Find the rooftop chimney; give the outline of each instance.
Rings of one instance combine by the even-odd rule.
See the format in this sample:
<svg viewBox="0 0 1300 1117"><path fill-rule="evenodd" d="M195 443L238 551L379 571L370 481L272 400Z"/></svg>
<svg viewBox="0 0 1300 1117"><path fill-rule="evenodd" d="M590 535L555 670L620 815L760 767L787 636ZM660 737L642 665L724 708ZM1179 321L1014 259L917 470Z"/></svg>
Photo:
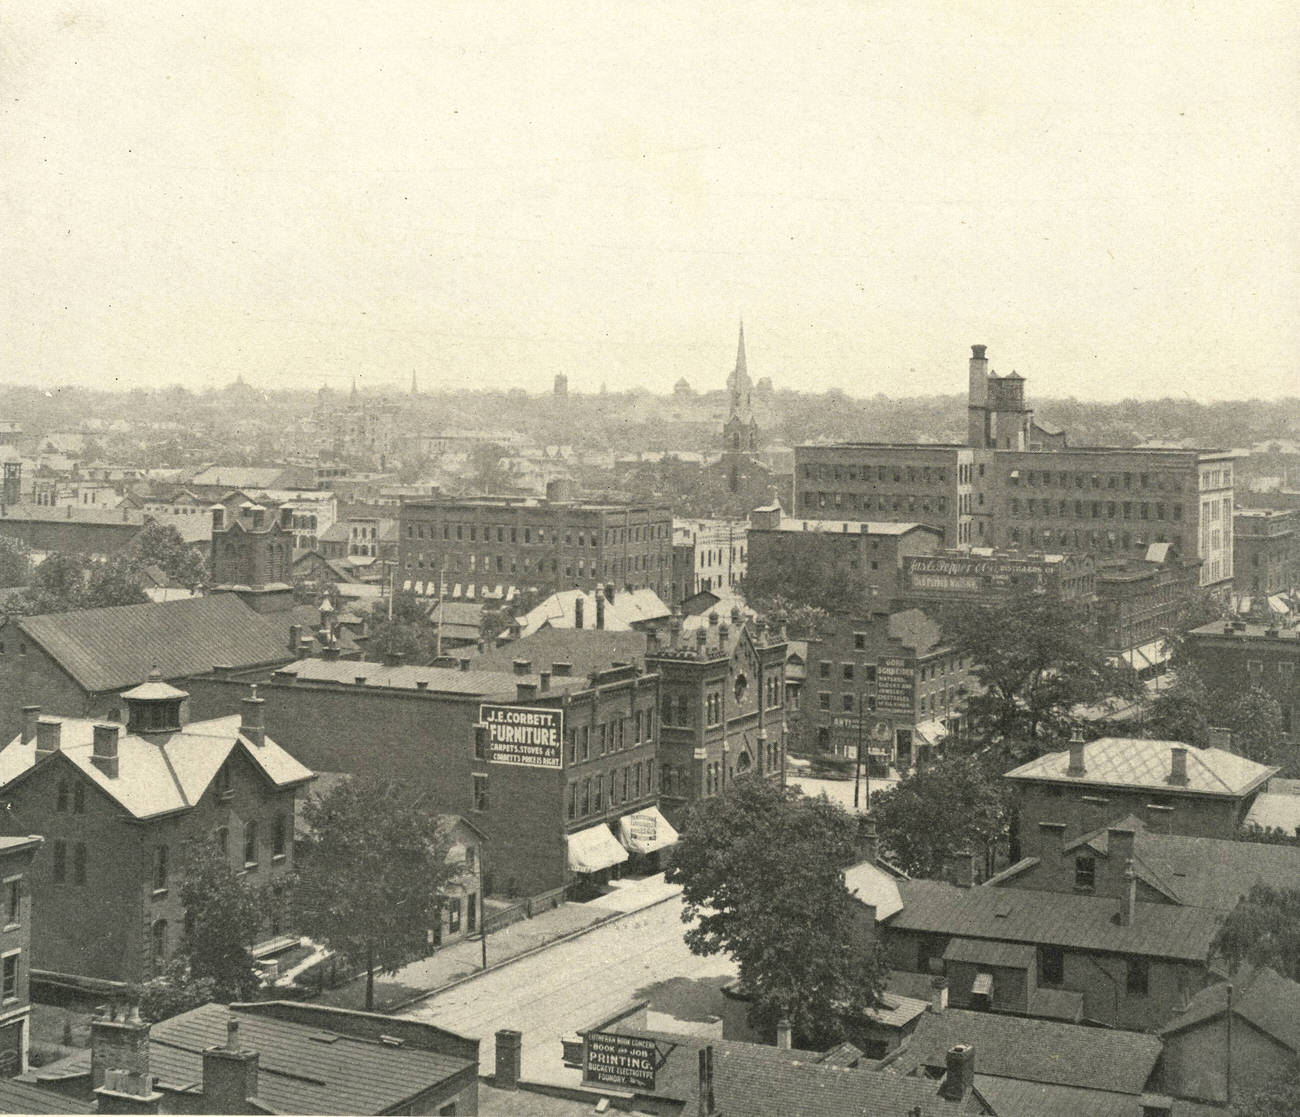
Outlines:
<svg viewBox="0 0 1300 1117"><path fill-rule="evenodd" d="M227 1023L227 1038L225 1044L204 1049L202 1053L202 1110L218 1114L236 1114L250 1112L249 1100L258 1095L259 1055L257 1051L242 1049L240 1042L238 1020L232 1017Z"/></svg>
<svg viewBox="0 0 1300 1117"><path fill-rule="evenodd" d="M1189 781L1187 771L1187 748L1182 746L1173 746L1171 750L1171 768L1167 783L1176 786L1186 786Z"/></svg>
<svg viewBox="0 0 1300 1117"><path fill-rule="evenodd" d="M1073 731L1069 746L1069 763L1065 774L1074 777L1083 777L1086 773L1086 768L1084 758L1085 743L1080 728L1076 727Z"/></svg>
<svg viewBox="0 0 1300 1117"><path fill-rule="evenodd" d="M716 610L712 610L708 615L708 622L710 626L714 626L718 625L720 618Z"/></svg>
<svg viewBox="0 0 1300 1117"><path fill-rule="evenodd" d="M459 669L464 672L470 671L472 659L468 657L459 657Z"/></svg>
<svg viewBox="0 0 1300 1117"><path fill-rule="evenodd" d="M702 653L707 642L708 636L707 630L702 627L696 630L696 637L697 651Z"/></svg>
<svg viewBox="0 0 1300 1117"><path fill-rule="evenodd" d="M354 683L359 686L365 685L367 677L366 675L358 675L354 677Z"/></svg>
<svg viewBox="0 0 1300 1117"><path fill-rule="evenodd" d="M25 744L37 736L37 727L40 716L41 707L37 705L27 705L22 707L22 719L21 742Z"/></svg>
<svg viewBox="0 0 1300 1117"><path fill-rule="evenodd" d="M974 1085L974 1047L968 1044L958 1044L950 1048L946 1057L947 1073L939 1089L940 1096L952 1101L961 1101L969 1095Z"/></svg>
<svg viewBox="0 0 1300 1117"><path fill-rule="evenodd" d="M241 720L240 733L255 746L262 746L265 738L264 719L264 699L258 698L256 683L250 687L250 695L241 700Z"/></svg>
<svg viewBox="0 0 1300 1117"><path fill-rule="evenodd" d="M382 663L388 667L396 667L401 666L404 660L404 653L397 651L389 651L384 653Z"/></svg>
<svg viewBox="0 0 1300 1117"><path fill-rule="evenodd" d="M792 1048L792 1025L788 1018L783 1017L777 1021L776 1030L776 1045L778 1049L789 1050Z"/></svg>
<svg viewBox="0 0 1300 1117"><path fill-rule="evenodd" d="M936 1014L941 1014L946 1011L948 1003L948 979L942 975L936 975L931 980L931 988L930 1011Z"/></svg>
<svg viewBox="0 0 1300 1117"><path fill-rule="evenodd" d="M572 663L561 661L552 663L552 674L556 677L567 677L572 675Z"/></svg>
<svg viewBox="0 0 1300 1117"><path fill-rule="evenodd" d="M605 607L606 603L603 595L597 592L595 596L596 628L599 630L603 630L605 626Z"/></svg>
<svg viewBox="0 0 1300 1117"><path fill-rule="evenodd" d="M516 684L517 698L520 700L532 699L536 696L538 688L536 683L520 681Z"/></svg>
<svg viewBox="0 0 1300 1117"><path fill-rule="evenodd" d="M945 855L944 870L944 876L951 883L962 888L969 888L975 885L975 856L972 852L962 850Z"/></svg>
<svg viewBox="0 0 1300 1117"><path fill-rule="evenodd" d="M91 1088L98 1096L99 1112L155 1112L162 1095L155 1090L150 1070L150 1026L140 1018L137 1006L128 1013L124 1007L119 1018L115 1006L105 1006L105 1010L91 1022Z"/></svg>
<svg viewBox="0 0 1300 1117"><path fill-rule="evenodd" d="M865 861L874 865L878 857L878 838L876 824L874 818L871 814L865 814L859 818L858 832L859 856Z"/></svg>
<svg viewBox="0 0 1300 1117"><path fill-rule="evenodd" d="M532 674L532 661L528 659L517 658L512 661L513 674L517 676L526 676Z"/></svg>
<svg viewBox="0 0 1300 1117"><path fill-rule="evenodd" d="M518 1089L518 1083L521 1075L522 1035L518 1030L502 1029L495 1032L495 1074L493 1084L498 1089L513 1091Z"/></svg>
<svg viewBox="0 0 1300 1117"><path fill-rule="evenodd" d="M615 603L616 593L616 588L613 582L606 584L604 588L605 597L610 604Z"/></svg>
<svg viewBox="0 0 1300 1117"><path fill-rule="evenodd" d="M289 627L289 638L288 642L289 650L296 656L300 654L300 645L302 641L302 626L299 624L291 624Z"/></svg>
<svg viewBox="0 0 1300 1117"><path fill-rule="evenodd" d="M544 692L549 691L551 682L551 672L547 670L542 670L539 675L540 679L540 690Z"/></svg>
<svg viewBox="0 0 1300 1117"><path fill-rule="evenodd" d="M1135 916L1137 888L1137 875L1134 868L1133 860L1129 858L1126 863L1124 873L1126 885L1126 892L1118 916L1118 921L1121 926L1132 926Z"/></svg>
<svg viewBox="0 0 1300 1117"><path fill-rule="evenodd" d="M580 593L575 599L574 604L574 629L582 629L584 626L584 612L585 602Z"/></svg>
<svg viewBox="0 0 1300 1117"><path fill-rule="evenodd" d="M36 758L39 759L44 756L60 750L61 746L61 720L47 717L37 719L36 732Z"/></svg>
<svg viewBox="0 0 1300 1117"><path fill-rule="evenodd" d="M714 1076L714 1050L712 1045L708 1045L698 1051L699 1082L698 1097L698 1117L712 1117L715 1111Z"/></svg>
<svg viewBox="0 0 1300 1117"><path fill-rule="evenodd" d="M110 778L116 778L118 774L118 748L120 727L116 724L98 723L93 726L93 743L92 762Z"/></svg>

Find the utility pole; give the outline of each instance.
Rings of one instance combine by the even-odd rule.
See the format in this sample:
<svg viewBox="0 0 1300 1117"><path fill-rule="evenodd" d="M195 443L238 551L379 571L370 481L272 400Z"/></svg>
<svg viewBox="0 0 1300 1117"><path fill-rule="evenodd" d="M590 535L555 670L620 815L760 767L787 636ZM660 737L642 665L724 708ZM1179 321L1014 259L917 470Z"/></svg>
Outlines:
<svg viewBox="0 0 1300 1117"><path fill-rule="evenodd" d="M438 577L438 584L437 607L438 620L435 637L435 656L440 658L442 645L442 630L444 618L442 611L444 583L445 556L440 558Z"/></svg>
<svg viewBox="0 0 1300 1117"><path fill-rule="evenodd" d="M857 714L857 743L855 765L854 794L854 807L856 812L860 805L860 784L863 767L863 705L862 696L859 692L857 703L858 707Z"/></svg>

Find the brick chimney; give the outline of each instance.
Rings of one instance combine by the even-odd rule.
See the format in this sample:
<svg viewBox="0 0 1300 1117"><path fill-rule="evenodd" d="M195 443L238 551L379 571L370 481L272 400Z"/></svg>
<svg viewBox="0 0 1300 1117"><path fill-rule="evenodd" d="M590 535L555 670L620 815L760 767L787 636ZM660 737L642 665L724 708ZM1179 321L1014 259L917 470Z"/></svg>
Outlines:
<svg viewBox="0 0 1300 1117"><path fill-rule="evenodd" d="M963 850L946 854L944 862L944 877L950 883L962 888L969 888L975 885L975 857L974 852Z"/></svg>
<svg viewBox="0 0 1300 1117"><path fill-rule="evenodd" d="M1067 776L1080 777L1086 775L1086 768L1084 758L1085 743L1083 739L1082 731L1078 726L1073 730L1069 746L1069 762L1066 772Z"/></svg>
<svg viewBox="0 0 1300 1117"><path fill-rule="evenodd" d="M40 718L41 707L37 705L27 705L22 707L22 719L21 742L25 744L37 736L37 725Z"/></svg>
<svg viewBox="0 0 1300 1117"><path fill-rule="evenodd" d="M551 683L551 672L548 670L541 670L539 674L540 684L540 690L543 692L549 691Z"/></svg>
<svg viewBox="0 0 1300 1117"><path fill-rule="evenodd" d="M596 629L601 630L605 629L605 612L606 602L604 596L597 590L595 597Z"/></svg>
<svg viewBox="0 0 1300 1117"><path fill-rule="evenodd" d="M858 833L858 855L862 860L874 865L878 857L878 837L876 823L874 817L868 813L859 818Z"/></svg>
<svg viewBox="0 0 1300 1117"><path fill-rule="evenodd" d="M36 760L60 750L61 746L61 720L47 717L39 717L36 724Z"/></svg>
<svg viewBox="0 0 1300 1117"><path fill-rule="evenodd" d="M776 1023L776 1048L784 1050L790 1050L793 1045L792 1038L793 1034L791 1022L788 1018L783 1017Z"/></svg>
<svg viewBox="0 0 1300 1117"><path fill-rule="evenodd" d="M227 1022L227 1039L224 1045L207 1048L202 1053L202 1111L213 1114L241 1114L250 1112L249 1100L257 1096L260 1058L258 1052L243 1048L240 1041L238 1020L232 1016Z"/></svg>
<svg viewBox="0 0 1300 1117"><path fill-rule="evenodd" d="M120 726L112 723L96 723L93 728L93 741L92 762L110 778L116 778L118 774L118 749Z"/></svg>
<svg viewBox="0 0 1300 1117"><path fill-rule="evenodd" d="M584 626L584 618L585 600L580 593L575 599L574 604L574 629L582 629Z"/></svg>
<svg viewBox="0 0 1300 1117"><path fill-rule="evenodd" d="M560 661L552 663L552 673L555 678L572 676L572 665L570 662Z"/></svg>
<svg viewBox="0 0 1300 1117"><path fill-rule="evenodd" d="M930 1011L936 1014L941 1014L945 1012L948 1005L948 983L947 978L941 975L936 975L931 980Z"/></svg>
<svg viewBox="0 0 1300 1117"><path fill-rule="evenodd" d="M263 745L265 740L264 713L265 701L257 696L257 687L254 683L250 689L250 695L241 700L241 718L240 733L253 744L259 747Z"/></svg>
<svg viewBox="0 0 1300 1117"><path fill-rule="evenodd" d="M1131 857L1125 865L1124 874L1126 889L1118 915L1118 922L1120 926L1130 926L1134 923L1136 905L1137 885L1137 877Z"/></svg>
<svg viewBox="0 0 1300 1117"><path fill-rule="evenodd" d="M1186 786L1189 781L1187 771L1187 748L1183 746L1173 746L1171 750L1171 769L1167 781L1170 785L1179 786Z"/></svg>
<svg viewBox="0 0 1300 1117"><path fill-rule="evenodd" d="M536 683L520 681L516 684L517 700L529 700L535 698L537 693L538 688Z"/></svg>
<svg viewBox="0 0 1300 1117"><path fill-rule="evenodd" d="M296 656L300 654L300 647L302 640L302 626L299 624L291 624L288 629L289 633L288 648Z"/></svg>
<svg viewBox="0 0 1300 1117"><path fill-rule="evenodd" d="M510 1091L517 1090L521 1075L522 1035L519 1031L511 1029L500 1029L495 1034L495 1072L493 1084L496 1088Z"/></svg>
<svg viewBox="0 0 1300 1117"><path fill-rule="evenodd" d="M714 1083L714 1050L712 1045L708 1045L698 1051L699 1084L697 1117L712 1117L716 1113Z"/></svg>
<svg viewBox="0 0 1300 1117"><path fill-rule="evenodd" d="M974 1047L968 1044L957 1044L948 1050L946 1057L946 1074L939 1088L939 1095L951 1101L961 1101L968 1097L974 1085L975 1068L974 1059Z"/></svg>
<svg viewBox="0 0 1300 1117"><path fill-rule="evenodd" d="M388 667L397 667L402 665L405 657L404 653L397 651L388 651L383 654L382 663Z"/></svg>
<svg viewBox="0 0 1300 1117"><path fill-rule="evenodd" d="M512 660L513 675L518 676L526 676L532 674L532 661L528 659L520 659Z"/></svg>
<svg viewBox="0 0 1300 1117"><path fill-rule="evenodd" d="M150 1026L140 1018L137 1006L128 1013L124 1005L120 1017L115 1006L105 1008L91 1023L91 1087L97 1098L98 1111L102 1113L158 1113L162 1094L154 1089L154 1081L150 1071Z"/></svg>

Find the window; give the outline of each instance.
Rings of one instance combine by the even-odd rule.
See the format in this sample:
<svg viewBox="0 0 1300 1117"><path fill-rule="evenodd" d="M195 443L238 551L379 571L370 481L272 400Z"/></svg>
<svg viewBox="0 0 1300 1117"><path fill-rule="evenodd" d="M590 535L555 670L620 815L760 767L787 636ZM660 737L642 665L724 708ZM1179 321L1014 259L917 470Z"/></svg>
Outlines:
<svg viewBox="0 0 1300 1117"><path fill-rule="evenodd" d="M256 820L247 822L244 828L244 861L246 867L256 867L258 860L258 837Z"/></svg>
<svg viewBox="0 0 1300 1117"><path fill-rule="evenodd" d="M5 898L6 926L15 926L19 924L21 912L21 895L22 881L21 877L15 877L5 881Z"/></svg>
<svg viewBox="0 0 1300 1117"><path fill-rule="evenodd" d="M449 933L459 933L461 926L461 900L457 897L447 899L447 906L448 928Z"/></svg>
<svg viewBox="0 0 1300 1117"><path fill-rule="evenodd" d="M479 726L475 728L474 751L474 757L478 760L487 760L487 728Z"/></svg>
<svg viewBox="0 0 1300 1117"><path fill-rule="evenodd" d="M232 794L232 781L229 760L220 767L214 782L215 795L221 800L228 799Z"/></svg>
<svg viewBox="0 0 1300 1117"><path fill-rule="evenodd" d="M828 661L819 661L819 677L824 678L830 678L831 674L831 663Z"/></svg>
<svg viewBox="0 0 1300 1117"><path fill-rule="evenodd" d="M73 871L74 883L78 885L84 885L86 881L87 849L84 842L76 842L73 848Z"/></svg>
<svg viewBox="0 0 1300 1117"><path fill-rule="evenodd" d="M581 758L584 762L590 758L590 727L584 726L579 729Z"/></svg>
<svg viewBox="0 0 1300 1117"><path fill-rule="evenodd" d="M854 708L854 697L851 693L842 695L842 707L844 712L853 712Z"/></svg>
<svg viewBox="0 0 1300 1117"><path fill-rule="evenodd" d="M489 807L488 780L487 775L474 775L473 780L473 810L480 812L487 811Z"/></svg>
<svg viewBox="0 0 1300 1117"><path fill-rule="evenodd" d="M287 855L287 835L288 829L285 815L281 814L276 816L273 826L273 860L284 859Z"/></svg>
<svg viewBox="0 0 1300 1117"><path fill-rule="evenodd" d="M153 960L156 966L160 966L167 958L167 944L168 928L166 919L159 919L154 922L151 929L151 939Z"/></svg>
<svg viewBox="0 0 1300 1117"><path fill-rule="evenodd" d="M818 699L819 709L825 711L829 711L831 707L831 694L828 692L818 692Z"/></svg>
<svg viewBox="0 0 1300 1117"><path fill-rule="evenodd" d="M1129 957L1127 961L1126 990L1129 995L1138 996L1148 996L1149 978L1149 959L1138 957Z"/></svg>
<svg viewBox="0 0 1300 1117"><path fill-rule="evenodd" d="M168 888L168 847L164 845L157 845L154 850L152 877L152 887L155 892L164 891Z"/></svg>
<svg viewBox="0 0 1300 1117"><path fill-rule="evenodd" d="M1064 980L1064 953L1062 948L1058 946L1040 946L1038 948L1038 980L1040 985L1047 986L1060 986Z"/></svg>
<svg viewBox="0 0 1300 1117"><path fill-rule="evenodd" d="M3 971L2 984L0 984L0 997L5 1002L16 1001L19 996L19 979L20 951L15 951L3 957Z"/></svg>
<svg viewBox="0 0 1300 1117"><path fill-rule="evenodd" d="M228 857L229 847L229 831L227 827L221 826L215 832L215 837L216 843L223 857Z"/></svg>
<svg viewBox="0 0 1300 1117"><path fill-rule="evenodd" d="M55 884L66 883L66 857L67 851L66 842L61 839L55 839L52 845L52 877Z"/></svg>
<svg viewBox="0 0 1300 1117"><path fill-rule="evenodd" d="M577 782L575 781L568 784L567 799L567 819L572 820L577 819L578 787Z"/></svg>
<svg viewBox="0 0 1300 1117"><path fill-rule="evenodd" d="M1095 859L1091 856L1080 856L1075 858L1075 880L1074 885L1076 889L1093 890L1095 886Z"/></svg>

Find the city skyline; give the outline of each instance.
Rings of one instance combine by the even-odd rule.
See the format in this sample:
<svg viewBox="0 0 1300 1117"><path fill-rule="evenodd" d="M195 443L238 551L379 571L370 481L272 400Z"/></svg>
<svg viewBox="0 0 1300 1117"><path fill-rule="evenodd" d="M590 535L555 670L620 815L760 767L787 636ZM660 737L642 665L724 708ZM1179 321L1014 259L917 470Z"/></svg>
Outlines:
<svg viewBox="0 0 1300 1117"><path fill-rule="evenodd" d="M561 371L574 391L720 383L732 362L736 318L747 321L752 375L782 387L894 396L959 392L968 345L987 343L994 368L1030 377L1038 397L1277 397L1294 392L1300 227L1288 202L1296 134L1295 26L1280 3L1256 3L1250 11L1079 6L1040 15L1001 5L977 12L840 5L791 14L773 5L635 12L564 5L439 10L393 4L379 20L330 4L302 18L246 5L213 13L91 3L71 13L19 2L10 13L2 93L10 137L1 149L9 266L0 298L6 339L0 382L206 386L237 378L265 387L406 383L414 369L423 389L497 385L543 392Z"/></svg>

